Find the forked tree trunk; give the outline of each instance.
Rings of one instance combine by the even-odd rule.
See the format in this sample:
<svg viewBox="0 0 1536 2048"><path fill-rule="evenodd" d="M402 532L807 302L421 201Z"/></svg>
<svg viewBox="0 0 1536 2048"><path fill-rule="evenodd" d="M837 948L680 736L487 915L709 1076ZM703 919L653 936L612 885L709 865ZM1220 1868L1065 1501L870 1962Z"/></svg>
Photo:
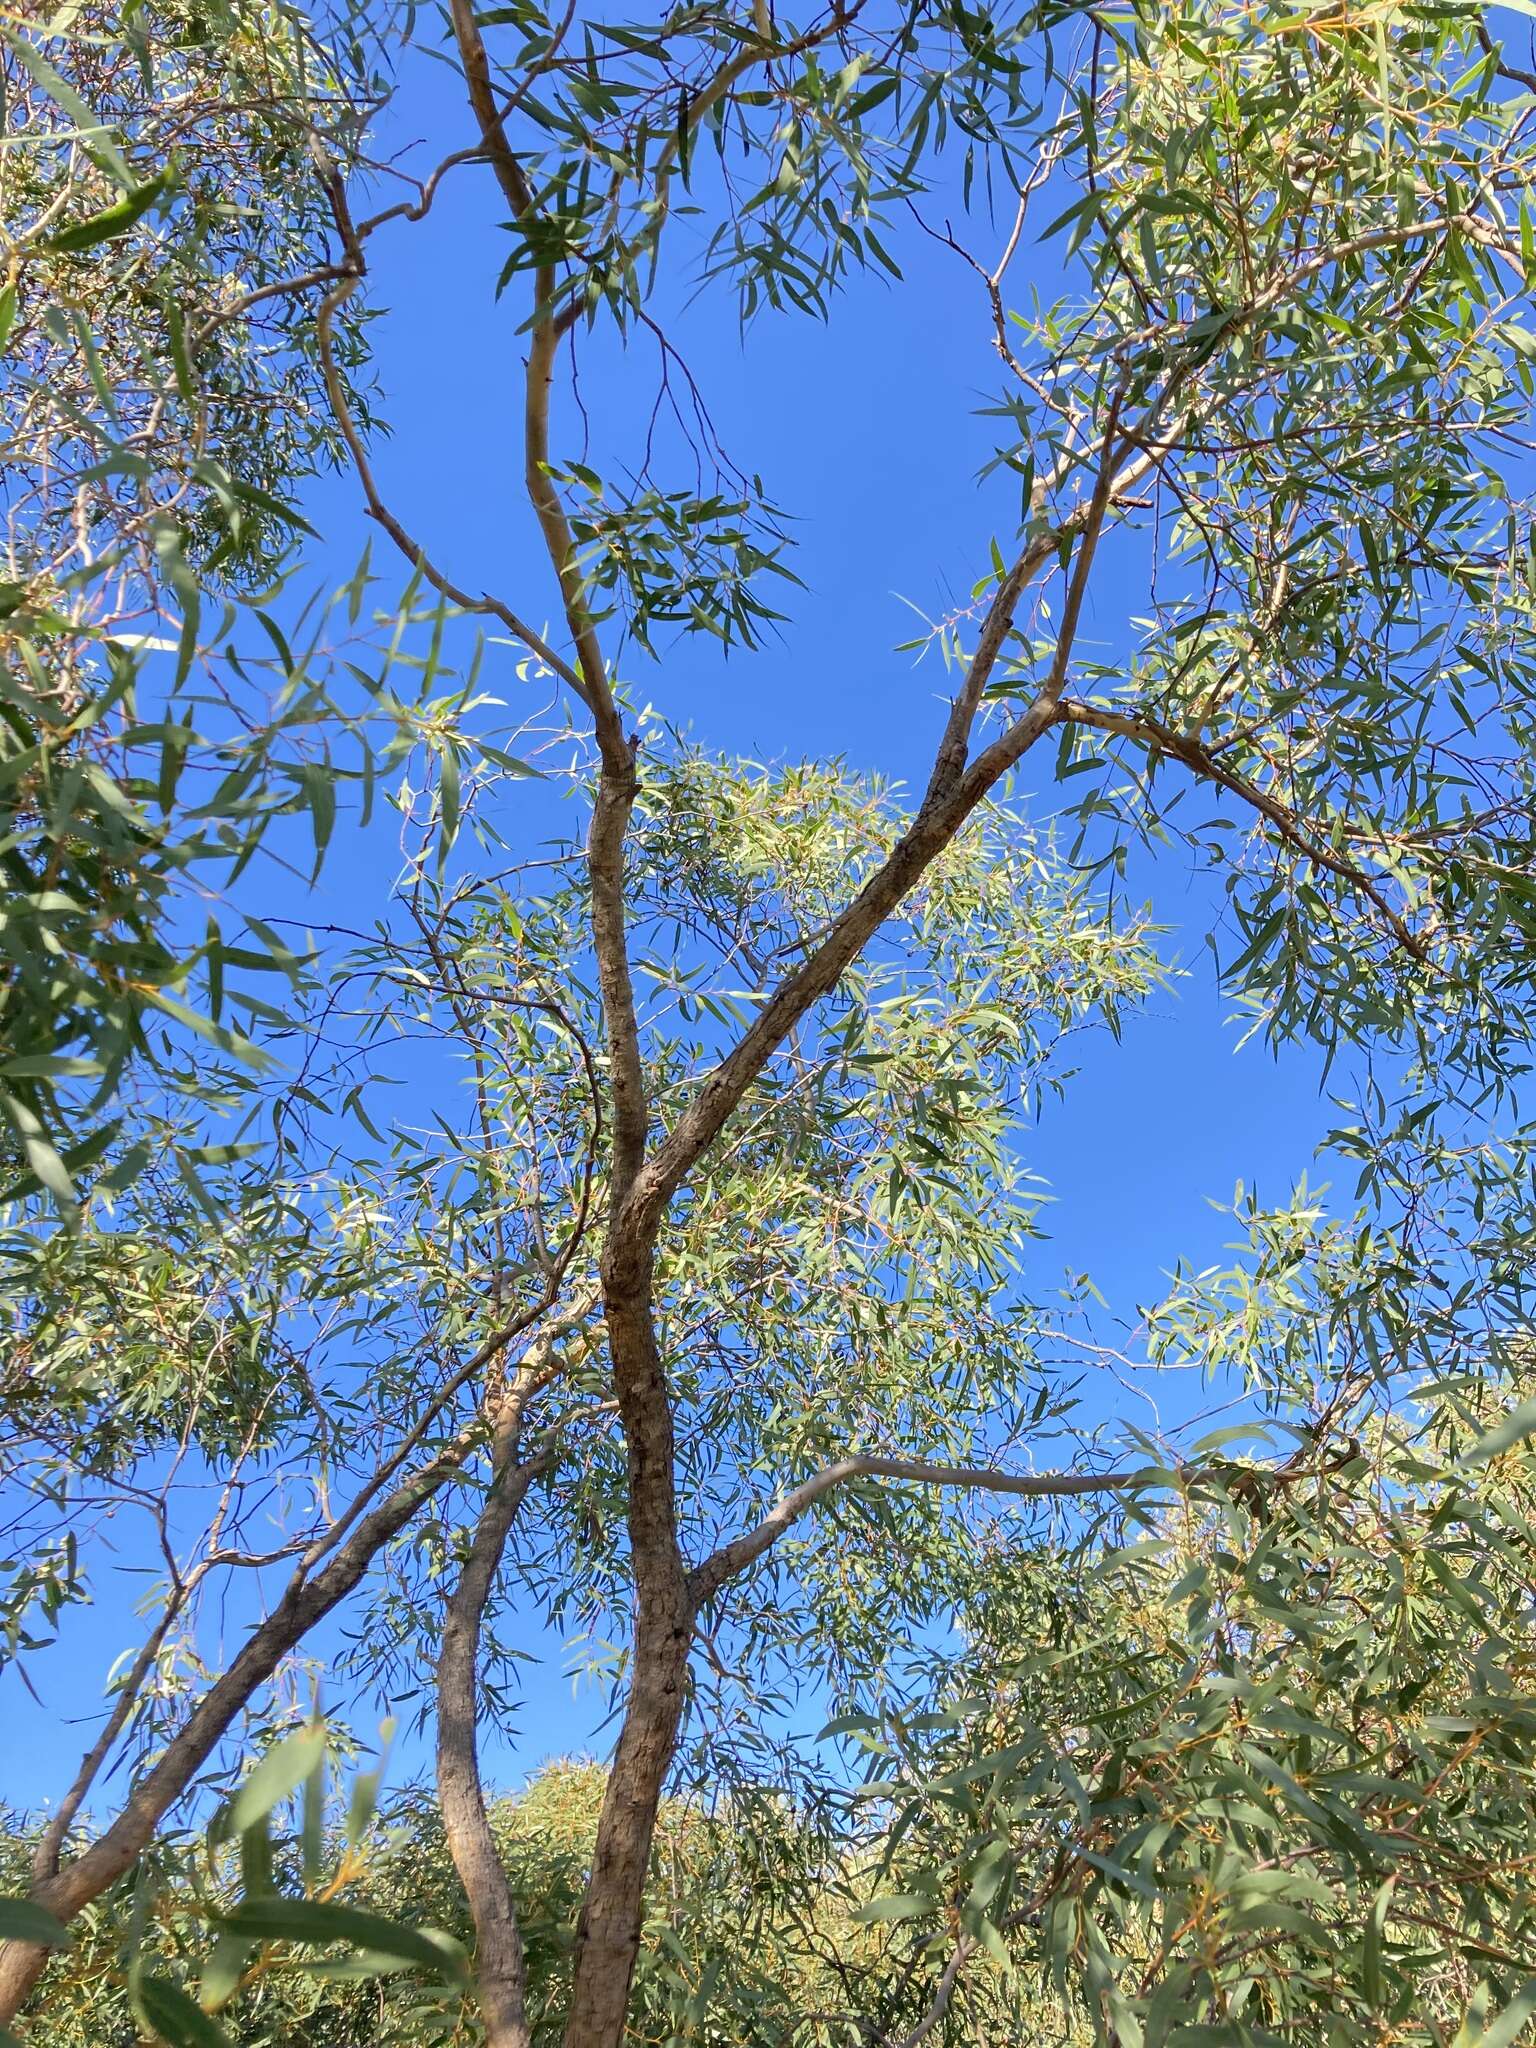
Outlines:
<svg viewBox="0 0 1536 2048"><path fill-rule="evenodd" d="M297 1576L269 1616L252 1633L226 1672L213 1684L158 1759L134 1787L115 1821L103 1834L46 1880L31 1887L30 1898L66 1922L128 1871L151 1840L161 1819L189 1786L244 1707L300 1641L354 1589L377 1554L461 1463L470 1446L464 1438L398 1486L364 1517L327 1565L312 1580ZM50 1951L34 1943L13 1940L0 1944L0 2026L8 2025L25 2003L45 1969Z"/></svg>
<svg viewBox="0 0 1536 2048"><path fill-rule="evenodd" d="M379 1472L334 1533L358 1516L350 1533L312 1578L306 1559L271 1613L255 1628L226 1672L205 1693L156 1761L134 1785L120 1813L103 1835L30 1891L30 1898L66 1922L128 1871L152 1839L160 1821L191 1784L245 1706L309 1632L356 1588L375 1558L448 1479L459 1470L477 1442L476 1433L466 1429L422 1468L398 1481L363 1513L363 1504L399 1467L404 1451ZM26 2002L46 1967L49 1951L36 1943L13 1940L0 1943L0 2027L9 2025ZM459 1385L495 1359L552 1306L561 1276L556 1274L542 1300L492 1334L465 1365Z"/></svg>

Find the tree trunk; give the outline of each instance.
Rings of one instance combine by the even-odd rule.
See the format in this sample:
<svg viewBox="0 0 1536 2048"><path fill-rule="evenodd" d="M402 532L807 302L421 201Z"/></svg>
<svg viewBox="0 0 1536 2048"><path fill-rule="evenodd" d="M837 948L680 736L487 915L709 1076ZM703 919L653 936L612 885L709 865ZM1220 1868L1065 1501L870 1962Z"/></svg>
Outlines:
<svg viewBox="0 0 1536 2048"><path fill-rule="evenodd" d="M661 1792L673 1756L685 1701L694 1605L678 1542L673 1487L673 1423L652 1318L646 1256L642 1279L610 1260L609 1333L616 1385L626 1429L630 1483L629 1522L637 1603L630 1693L600 1817L592 1870L579 1923L565 2048L621 2048L643 1919L645 1885Z"/></svg>
<svg viewBox="0 0 1536 2048"><path fill-rule="evenodd" d="M535 1468L517 1465L520 1414L513 1395L498 1426L492 1480L460 1581L447 1605L437 1674L438 1700L437 1780L446 1839L470 1906L476 1937L476 1978L487 2048L533 2048L527 2017L525 1956L513 1896L489 1823L479 1765L477 1734L478 1661L483 1612L506 1545Z"/></svg>
<svg viewBox="0 0 1536 2048"><path fill-rule="evenodd" d="M591 1875L579 1926L571 2004L564 2048L621 2048L643 1921L644 1891L661 1792L672 1759L685 1698L689 1645L689 1619L680 1616L675 1623L653 1628L648 1617L637 1626L634 1679L600 1819Z"/></svg>

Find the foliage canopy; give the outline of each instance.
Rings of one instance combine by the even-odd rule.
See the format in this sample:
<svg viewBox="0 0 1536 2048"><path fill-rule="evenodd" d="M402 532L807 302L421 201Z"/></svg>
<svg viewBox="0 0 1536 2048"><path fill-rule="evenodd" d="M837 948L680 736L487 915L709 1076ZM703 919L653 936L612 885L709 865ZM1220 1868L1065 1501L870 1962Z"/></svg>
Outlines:
<svg viewBox="0 0 1536 2048"><path fill-rule="evenodd" d="M89 1601L130 1518L155 1565L69 1796L9 1829L0 2012L34 2040L312 2041L976 2045L1045 2036L1125 2048L1333 2041L1501 2048L1532 2018L1532 1185L1526 1097L1536 905L1536 561L1527 422L1536 381L1536 79L1468 0L1156 5L667 6L633 20L450 0L446 9L68 1L51 16L0 8L6 99L0 373L7 465L0 697L0 1018L6 1661L20 1665ZM692 289L749 324L838 317L865 271L893 289L935 240L998 364L986 502L999 523L967 597L918 643L945 674L926 783L908 793L856 764L721 757L669 724L677 647L729 654L734 688L795 605L794 512L715 438L681 300ZM1088 1282L1049 1283L1022 1134L1090 1031L1120 1032L1174 971L1143 889L1172 859L1203 874L1219 978L1255 1034L1325 1051L1354 1200L1237 1198L1231 1267L1181 1271L1137 1319L1130 1370L1196 1365L1228 1422L1143 1431L1112 1415L1123 1352ZM517 478L454 452L516 542L506 587L476 592L426 542L433 506L396 503L374 367L379 250L439 230L447 187L491 191L499 217L473 245L504 317ZM614 1753L495 1801L481 1784L481 1736L516 1716L520 1617L537 1613L596 1644L616 1703ZM642 447L581 426L581 365L615 347L662 368ZM437 1784L385 1799L347 1719L383 1698L434 1731ZM363 928L300 934L293 888L343 852L371 878ZM376 534L341 586L304 506L341 477ZM1123 645L1086 644L1085 604L1133 591Z"/></svg>

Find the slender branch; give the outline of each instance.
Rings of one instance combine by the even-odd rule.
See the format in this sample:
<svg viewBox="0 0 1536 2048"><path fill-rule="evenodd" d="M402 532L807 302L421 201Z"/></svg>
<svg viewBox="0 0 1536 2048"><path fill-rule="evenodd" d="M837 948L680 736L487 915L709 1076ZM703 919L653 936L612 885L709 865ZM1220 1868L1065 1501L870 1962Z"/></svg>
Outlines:
<svg viewBox="0 0 1536 2048"><path fill-rule="evenodd" d="M477 1693L480 1634L485 1607L514 1523L535 1474L548 1459L547 1449L525 1462L518 1459L528 1387L522 1382L508 1394L497 1420L491 1482L460 1579L446 1607L437 1677L438 1701L437 1779L446 1838L470 1906L476 1934L476 1974L488 2048L531 2048L532 2036L526 2009L526 1965L515 1900L489 1823L480 1769L477 1736Z"/></svg>
<svg viewBox="0 0 1536 2048"><path fill-rule="evenodd" d="M1162 449L1146 449L1116 470L1113 465L1121 441L1112 422L1101 444L1099 474L1093 495L1047 533L1030 540L993 599L960 693L960 713L950 712L930 786L908 830L798 968L782 980L734 1047L703 1081L687 1108L641 1170L628 1197L626 1226L638 1243L650 1243L671 1196L715 1137L773 1052L811 1007L834 987L846 968L953 839L980 803L1055 720L1097 541L1110 506L1130 492L1159 457ZM964 750L975 716L1029 579L1075 537L1078 546L1051 671L1031 703L967 766Z"/></svg>
<svg viewBox="0 0 1536 2048"><path fill-rule="evenodd" d="M1299 287L1330 268L1355 258L1456 229L1502 253L1518 254L1507 250L1507 244L1471 212L1459 211L1402 221L1317 248L1253 297L1233 307L1210 342L1238 331L1280 306ZM1182 333L1204 315L1190 315L1188 319L1150 324L1120 337L1114 348L1123 360L1150 344L1178 342Z"/></svg>
<svg viewBox="0 0 1536 2048"><path fill-rule="evenodd" d="M1275 826L1281 837L1309 862L1346 882L1369 901L1389 928L1396 943L1422 966L1434 966L1433 956L1423 940L1392 905L1374 879L1305 830L1293 811L1246 778L1225 767L1203 742L1180 733L1144 713L1125 712L1066 697L1057 707L1060 720L1139 741L1184 763L1191 771L1243 800Z"/></svg>
<svg viewBox="0 0 1536 2048"><path fill-rule="evenodd" d="M532 1313L522 1310L497 1327L434 1395L388 1461L375 1472L341 1514L304 1554L303 1567L308 1571L339 1542L367 1504L406 1462L453 1396L491 1364L551 1306L576 1244L570 1239L548 1275L539 1304ZM596 1287L580 1291L550 1333L556 1339L570 1332L593 1312L600 1298Z"/></svg>
<svg viewBox="0 0 1536 2048"><path fill-rule="evenodd" d="M1495 43L1480 21L1473 30L1481 49L1489 56L1494 58L1498 75L1511 82L1519 84L1536 94L1536 73L1510 65L1506 60L1502 43Z"/></svg>
<svg viewBox="0 0 1536 2048"><path fill-rule="evenodd" d="M450 13L470 102L482 139L482 148L516 220L528 212L533 202L531 189L507 137L505 123L512 106L499 107L490 72L489 57L469 0L451 0Z"/></svg>
<svg viewBox="0 0 1536 2048"><path fill-rule="evenodd" d="M979 1945L972 1936L963 1934L956 1940L935 1988L931 2001L916 2025L891 2044L891 2048L919 2048L944 2021L965 1966Z"/></svg>
<svg viewBox="0 0 1536 2048"><path fill-rule="evenodd" d="M649 217L642 232L621 249L614 267L626 270L657 242L669 214L672 173L686 142L696 133L704 119L753 67L806 54L851 25L862 10L864 0L837 0L825 22L782 46L774 41L771 15L759 0L753 10L757 43L748 45L727 61L698 93L687 95L684 114L657 154L652 175L652 196L648 204ZM555 320L558 336L566 335L580 317L585 305L578 298L565 306Z"/></svg>
<svg viewBox="0 0 1536 2048"><path fill-rule="evenodd" d="M115 1821L102 1836L50 1878L32 1888L32 1899L66 1921L132 1866L170 1805L185 1791L243 1707L301 1639L358 1584L371 1561L461 1463L477 1439L468 1432L392 1492L361 1524L331 1563L311 1581L297 1574L273 1612L249 1635L237 1658L202 1698L150 1770L133 1789ZM0 2024L8 2023L30 1992L46 1962L47 1950L15 1939L0 1947Z"/></svg>
<svg viewBox="0 0 1536 2048"><path fill-rule="evenodd" d="M533 314L524 396L524 476L526 489L556 576L581 675L579 694L593 716L601 766L589 838L593 933L609 1046L616 1192L626 1189L643 1158L648 1122L644 1069L628 954L623 886L624 847L636 792L634 748L626 738L588 607L574 536L551 472L549 423L554 364L564 329L554 314L555 268L546 262L535 273ZM451 0L451 16L471 104L487 156L517 221L528 215L535 204L529 182L508 140L491 79L489 58L471 0Z"/></svg>
<svg viewBox="0 0 1536 2048"><path fill-rule="evenodd" d="M823 1468L791 1491L751 1530L721 1546L690 1573L690 1586L700 1604L760 1557L823 1497L859 1477L883 1477L920 1484L1043 1499L1078 1498L1110 1493L1121 1494L1172 1482L1185 1489L1204 1479L1222 1482L1232 1498L1251 1503L1266 1489L1282 1491L1311 1479L1332 1478L1347 1470L1360 1456L1360 1444L1349 1438L1330 1454L1313 1456L1318 1446L1303 1444L1285 1462L1268 1466L1236 1464L1218 1458L1202 1466L1179 1463L1167 1468L1149 1464L1101 1471L1015 1474L997 1468L960 1466L866 1454L852 1455Z"/></svg>
<svg viewBox="0 0 1536 2048"><path fill-rule="evenodd" d="M525 385L525 481L559 585L582 676L580 694L593 716L604 762L617 762L626 752L621 722L609 688L606 666L590 621L573 537L551 475L548 432L550 387L560 336L551 305L556 282L554 264L544 263L536 270L533 322ZM470 0L451 0L450 13L471 107L487 157L516 220L522 220L533 208L535 197L506 135L504 110L497 105L487 50Z"/></svg>
<svg viewBox="0 0 1536 2048"><path fill-rule="evenodd" d="M328 401L362 488L367 511L426 582L442 596L466 612L495 617L592 711L582 675L550 646L543 636L496 596L486 593L476 596L457 585L438 568L421 543L412 536L382 499L363 440L356 426L334 356L333 333L334 318L361 282L361 272L349 273L327 293L316 315L316 339Z"/></svg>
<svg viewBox="0 0 1536 2048"><path fill-rule="evenodd" d="M102 1765L128 1721L143 1683L177 1615L181 1612L192 1587L189 1580L173 1587L161 1616L137 1653L99 1736L83 1759L78 1773L40 1837L34 1851L30 1870L35 1884L56 1876L69 1830Z"/></svg>
<svg viewBox="0 0 1536 2048"><path fill-rule="evenodd" d="M358 477L367 510L426 582L463 611L496 617L520 643L527 647L596 714L583 675L551 648L544 638L500 599L484 592L478 598L450 581L383 500L334 355L334 320L367 274L362 242L352 221L340 172L316 149L316 164L346 258L338 279L324 295L316 314L316 342L327 400Z"/></svg>
<svg viewBox="0 0 1536 2048"><path fill-rule="evenodd" d="M959 1466L871 1455L853 1455L824 1468L788 1493L755 1527L720 1547L691 1572L690 1580L697 1602L705 1601L764 1554L788 1529L828 1494L858 1478L881 1477L946 1488L968 1489L1037 1499L1070 1498L1131 1491L1157 1476L1155 1468L1144 1466L1097 1473L1050 1471L1038 1474L1016 1474L988 1467Z"/></svg>
<svg viewBox="0 0 1536 2048"><path fill-rule="evenodd" d="M576 0L570 0L541 56L527 68L515 89L497 107L487 68L482 79L469 80L478 111L482 103L506 156L512 156L505 137L505 121L522 105L537 82L553 67L575 15ZM449 170L470 162L490 160L500 179L506 167L482 143L454 153L437 166L428 179L418 187L418 200L396 204L359 224L358 235L364 240L381 225L399 218L418 223L429 213L442 180Z"/></svg>

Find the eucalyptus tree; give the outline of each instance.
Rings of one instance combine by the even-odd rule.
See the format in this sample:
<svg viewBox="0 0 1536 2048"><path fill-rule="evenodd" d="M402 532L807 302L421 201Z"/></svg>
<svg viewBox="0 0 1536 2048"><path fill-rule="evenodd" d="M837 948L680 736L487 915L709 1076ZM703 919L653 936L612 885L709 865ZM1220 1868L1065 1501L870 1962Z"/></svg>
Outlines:
<svg viewBox="0 0 1536 2048"><path fill-rule="evenodd" d="M58 316L17 331L62 353L17 375L18 435L62 391L15 617L87 628L113 681L95 697L113 745L158 745L160 777L114 784L122 832L142 850L188 729L175 708L190 675L246 673L200 596L251 594L306 464L343 462L410 583L359 657L317 632L298 652L260 601L285 694L272 807L308 809L318 852L336 807L327 736L358 724L323 679L339 664L407 756L402 877L378 931L329 957L283 955L293 993L234 1040L216 939L163 977L111 977L132 998L103 1011L62 970L17 988L84 1035L123 1109L61 1166L52 1098L12 1096L32 1172L77 1210L61 1224L20 1190L10 1250L19 1576L13 1641L33 1603L62 1615L83 1589L64 1516L150 1515L166 1573L0 1963L0 2014L36 1984L56 1922L71 1920L148 1855L193 1787L235 1771L236 1737L265 1739L326 1619L361 1601L353 1664L385 1688L433 1674L437 1780L474 1932L473 1966L446 1967L448 2025L515 2048L532 2018L518 1901L488 1819L478 1729L502 1703L519 1597L625 1639L619 1723L569 1960L567 2048L607 2048L626 2028L663 1789L685 1766L717 1788L783 1767L770 1691L811 1658L824 1692L897 1767L876 1789L896 1817L851 1879L860 1925L898 1929L849 1960L843 2004L788 2016L802 2038L907 2040L975 2025L1030 1967L1051 1969L1101 2040L1313 2038L1319 2003L1384 2039L1520 2025L1518 1853L1479 1869L1478 1799L1508 1835L1522 1778L1527 1142L1520 1124L1531 920L1530 90L1480 10L1466 6L678 7L649 19L550 18L534 5L306 24L278 9L12 25L6 49L44 110L6 161L38 165L13 242L17 300L61 293ZM677 635L751 654L775 621L789 570L785 522L747 473L682 487L580 442L574 398L604 329L659 338L660 284L688 259L745 317L832 319L859 268L890 276L915 235L947 244L994 345L1008 505L970 599L933 630L948 700L915 801L841 769L761 768L690 751L632 706ZM1132 852L1182 840L1224 893L1215 939L1228 986L1276 1045L1311 1038L1365 1080L1354 1123L1364 1216L1321 1219L1312 1206L1252 1217L1255 1258L1229 1281L1178 1286L1148 1327L1169 1354L1202 1356L1292 1446L1237 1464L1216 1444L1073 1442L1057 1468L1035 1460L1071 1424L1055 1319L1026 1261L1035 1210L1013 1139L1075 1031L1158 982L1155 935L1126 907ZM447 180L488 180L505 218L485 249L517 338L519 500L544 558L473 589L375 445L364 353L382 237L432 233ZM214 1828L253 1846L198 2003L174 1977L140 1976L145 2025L193 2041L269 1967L271 1940L383 1939L337 1917L318 1867L287 1897L265 1828L284 1795L314 1777L320 1735L290 1736L235 1790ZM96 589L92 489L140 604L176 600L182 618L163 718L124 725L120 621L30 610L53 586ZM409 34L448 58L459 121L407 179L378 141L392 57ZM505 749L463 732L480 652L446 677L448 639L477 623L564 712ZM36 836L54 759L83 788L89 734L39 655L17 733L19 813ZM521 859L510 821L529 771L574 779L585 842L539 865ZM159 1077L122 1057L141 1039L144 981L216 1036L211 1073L161 1052ZM421 1039L462 1061L467 1108L381 1107ZM213 838L241 870L266 751L225 764ZM1471 1645L1435 1684L1409 1560ZM1081 647L1091 590L1138 596L1122 652ZM82 1840L70 1834L109 1756L131 1758L131 1790ZM959 1606L968 1645L936 1678L915 1648L936 1612ZM1062 280L1055 303L1017 305L1020 251L1042 237ZM245 1630L216 1670L200 1616L230 1587ZM125 915L93 854L76 884L92 933ZM1055 820L1021 815L1010 778L1055 767ZM1056 1517L1042 1560L1020 1545L1015 1502ZM1020 1636L1062 1629L1057 1655L1010 1657Z"/></svg>

